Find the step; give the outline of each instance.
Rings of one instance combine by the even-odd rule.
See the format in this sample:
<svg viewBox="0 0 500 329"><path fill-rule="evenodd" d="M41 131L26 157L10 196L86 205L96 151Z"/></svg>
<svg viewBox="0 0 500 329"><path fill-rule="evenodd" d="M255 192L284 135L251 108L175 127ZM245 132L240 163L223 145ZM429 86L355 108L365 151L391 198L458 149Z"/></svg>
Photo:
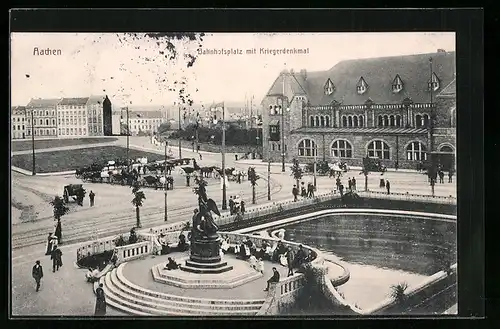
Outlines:
<svg viewBox="0 0 500 329"><path fill-rule="evenodd" d="M214 269L223 267L227 266L227 262L226 261L222 261L217 263L202 263L190 260L191 259L187 259L185 262L185 265L191 267L197 268Z"/></svg>
<svg viewBox="0 0 500 329"><path fill-rule="evenodd" d="M161 271L158 265L152 268L153 275L155 278L171 280L181 283L190 284L200 284L204 283L211 284L223 284L221 285L227 284L230 282L234 282L238 281L250 276L255 277L257 276L255 274L260 277L259 272L253 270L253 272L245 273L240 274L231 278L231 281L229 281L222 279L218 279L214 278L198 280L192 279L186 279L176 276L167 274L171 271Z"/></svg>
<svg viewBox="0 0 500 329"><path fill-rule="evenodd" d="M116 272L110 274L110 283L118 289L123 292L127 294L132 295L137 298L144 300L146 300L160 304L171 305L177 307L181 307L201 309L214 310L218 310L220 309L225 310L229 309L240 310L252 310L257 312L261 307L262 303L260 304L207 304L187 302L173 301L151 296L140 292L135 291L126 286L117 279Z"/></svg>
<svg viewBox="0 0 500 329"><path fill-rule="evenodd" d="M153 267L152 270L154 281L177 287L185 289L229 289L240 286L247 283L255 280L261 276L262 274L258 272L251 274L245 274L238 277L237 276L238 280L234 280L229 282L213 282L201 280L193 280L194 283L184 282L180 279L176 277L162 277L158 272L157 268Z"/></svg>
<svg viewBox="0 0 500 329"><path fill-rule="evenodd" d="M201 315L255 315L258 310L244 310L246 311L227 309L229 310L204 310L195 308L177 307L167 304L161 303L157 303L139 299L133 295L125 294L121 294L119 289L113 286L110 281L110 277L108 274L105 278L105 292L111 294L113 299L121 304L124 303L129 305L126 306L135 306L134 309L140 308L141 312L143 310L153 314L164 315L188 315L192 316Z"/></svg>
<svg viewBox="0 0 500 329"><path fill-rule="evenodd" d="M230 300L214 299L202 298L184 297L153 291L139 286L131 282L123 276L123 269L126 263L124 263L119 265L120 266L116 269L117 279L126 286L131 289L154 297L158 297L163 299L196 303L209 304L261 304L266 301L263 299L238 299Z"/></svg>
<svg viewBox="0 0 500 329"><path fill-rule="evenodd" d="M185 265L180 265L180 269L186 272L194 273L199 274L220 274L226 272L227 272L233 269L233 266L227 265L229 266L214 268L201 268Z"/></svg>

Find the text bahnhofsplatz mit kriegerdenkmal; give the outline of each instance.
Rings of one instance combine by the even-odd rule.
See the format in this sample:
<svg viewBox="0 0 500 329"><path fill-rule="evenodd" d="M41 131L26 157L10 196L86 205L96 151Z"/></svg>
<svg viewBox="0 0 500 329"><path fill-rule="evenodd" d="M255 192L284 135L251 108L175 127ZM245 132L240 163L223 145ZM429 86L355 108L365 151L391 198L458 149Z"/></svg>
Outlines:
<svg viewBox="0 0 500 329"><path fill-rule="evenodd" d="M198 55L223 55L227 56L232 55L305 55L309 54L309 48L252 48L247 49L235 48L212 48L206 49L200 48L196 51L198 51Z"/></svg>

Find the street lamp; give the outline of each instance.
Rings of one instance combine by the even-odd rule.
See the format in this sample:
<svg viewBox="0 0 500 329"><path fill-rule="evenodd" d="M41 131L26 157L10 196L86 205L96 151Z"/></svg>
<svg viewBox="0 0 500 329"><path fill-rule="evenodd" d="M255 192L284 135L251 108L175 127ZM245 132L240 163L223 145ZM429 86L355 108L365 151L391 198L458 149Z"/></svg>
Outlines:
<svg viewBox="0 0 500 329"><path fill-rule="evenodd" d="M126 142L127 146L126 150L127 162L127 170L130 170L130 166L129 149L129 139L130 131L129 112L129 108L127 105L126 109L127 125L126 124L127 129L126 134L127 134L127 138Z"/></svg>
<svg viewBox="0 0 500 329"><path fill-rule="evenodd" d="M226 190L226 185L225 164L225 105L223 102L222 107L222 176L223 186L222 193L223 191L222 200L222 210L226 210L227 209Z"/></svg>
<svg viewBox="0 0 500 329"><path fill-rule="evenodd" d="M268 152L267 157L268 161L267 172L267 191L268 201L272 200L271 199L271 195L270 180L270 175L271 169L270 171L271 166L271 162L270 158L271 158L270 144L268 140L268 146L267 148Z"/></svg>
<svg viewBox="0 0 500 329"><path fill-rule="evenodd" d="M31 109L31 132L32 150L32 175L36 175L35 162L35 148L34 129L34 116L33 109ZM28 109L26 107L25 112L26 117L27 115Z"/></svg>
<svg viewBox="0 0 500 329"><path fill-rule="evenodd" d="M428 174L431 176L430 181L432 196L435 197L435 179L437 174L436 161L436 155L434 152L434 144L433 131L434 121L433 98L434 85L433 78L433 67L432 63L433 61L432 57L429 58L430 76L430 103L431 113L429 123L428 132L429 146L431 158L431 169Z"/></svg>
<svg viewBox="0 0 500 329"><path fill-rule="evenodd" d="M181 135L180 133L182 129L181 128L181 112L180 103L178 106L178 124L179 132L178 141L178 145L179 159L183 158L182 157L181 144Z"/></svg>
<svg viewBox="0 0 500 329"><path fill-rule="evenodd" d="M167 152L168 142L165 138L164 143L164 181L165 179L164 188L164 221L167 222L168 218L168 213L167 193L168 188L167 181L166 173L167 171Z"/></svg>

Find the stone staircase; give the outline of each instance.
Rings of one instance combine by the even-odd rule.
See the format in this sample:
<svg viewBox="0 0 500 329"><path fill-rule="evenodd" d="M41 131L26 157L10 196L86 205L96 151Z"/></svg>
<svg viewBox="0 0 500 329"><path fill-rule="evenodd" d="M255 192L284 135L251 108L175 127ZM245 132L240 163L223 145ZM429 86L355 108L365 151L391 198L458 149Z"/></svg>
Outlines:
<svg viewBox="0 0 500 329"><path fill-rule="evenodd" d="M117 309L133 315L144 316L156 316L160 315L181 316L220 316L224 315L241 316L245 316L256 315L264 303L264 300L228 300L208 299L178 296L153 291L136 285L127 280L123 275L123 264L107 273L105 277L101 278L100 282L104 284L104 288L107 304Z"/></svg>

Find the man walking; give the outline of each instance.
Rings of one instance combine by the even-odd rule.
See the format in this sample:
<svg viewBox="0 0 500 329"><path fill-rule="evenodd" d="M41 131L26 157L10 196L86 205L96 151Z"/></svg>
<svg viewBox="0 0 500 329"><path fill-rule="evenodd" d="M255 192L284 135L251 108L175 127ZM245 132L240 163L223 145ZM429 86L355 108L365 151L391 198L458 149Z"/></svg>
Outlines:
<svg viewBox="0 0 500 329"><path fill-rule="evenodd" d="M53 272L58 271L59 267L63 266L62 265L62 251L56 246L55 246L52 252L51 259L53 263Z"/></svg>
<svg viewBox="0 0 500 329"><path fill-rule="evenodd" d="M280 281L280 275L275 266L271 269L273 270L273 275L267 282L267 288L263 291L268 291L269 289L270 283L276 283Z"/></svg>
<svg viewBox="0 0 500 329"><path fill-rule="evenodd" d="M40 287L40 283L43 276L43 269L41 265L39 260L38 259L32 269L32 275L35 280L36 284L36 292L38 292Z"/></svg>
<svg viewBox="0 0 500 329"><path fill-rule="evenodd" d="M291 247L288 247L288 250L286 255L288 271L287 277L293 276L294 272L293 274L294 256Z"/></svg>
<svg viewBox="0 0 500 329"><path fill-rule="evenodd" d="M93 208L94 204L95 193L91 190L89 194L90 204L91 208L92 206Z"/></svg>
<svg viewBox="0 0 500 329"><path fill-rule="evenodd" d="M448 183L452 183L453 171L451 168L448 173Z"/></svg>
<svg viewBox="0 0 500 329"><path fill-rule="evenodd" d="M294 186L293 184L292 192L294 199L293 201L295 202L299 199L297 198L299 193L298 190L298 189L295 184Z"/></svg>
<svg viewBox="0 0 500 329"><path fill-rule="evenodd" d="M357 189L356 184L356 180L354 176L351 181L352 187L355 192Z"/></svg>
<svg viewBox="0 0 500 329"><path fill-rule="evenodd" d="M390 192L390 183L387 179L385 185L385 186L387 190L387 193L389 196Z"/></svg>
<svg viewBox="0 0 500 329"><path fill-rule="evenodd" d="M231 195L228 201L229 208L230 212L230 215L233 215L234 213L234 201L232 196Z"/></svg>

